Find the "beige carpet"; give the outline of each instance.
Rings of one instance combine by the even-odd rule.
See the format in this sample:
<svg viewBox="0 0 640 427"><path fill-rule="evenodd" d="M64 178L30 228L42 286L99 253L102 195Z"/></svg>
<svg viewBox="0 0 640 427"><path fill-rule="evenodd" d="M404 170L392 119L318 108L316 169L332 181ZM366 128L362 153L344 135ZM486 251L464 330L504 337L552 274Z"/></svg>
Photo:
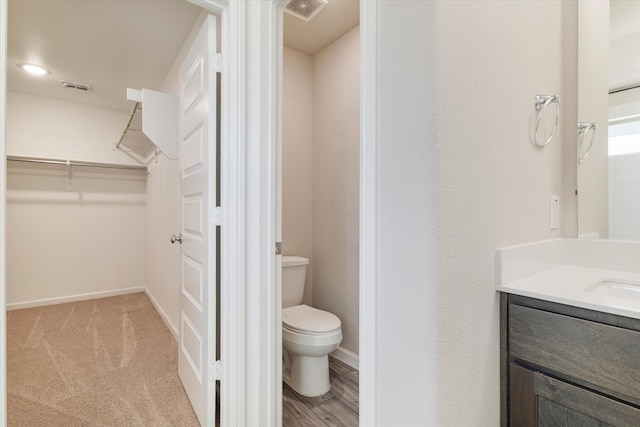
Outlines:
<svg viewBox="0 0 640 427"><path fill-rule="evenodd" d="M144 292L122 296L7 312L7 346L8 426L199 426L177 374L177 344Z"/></svg>

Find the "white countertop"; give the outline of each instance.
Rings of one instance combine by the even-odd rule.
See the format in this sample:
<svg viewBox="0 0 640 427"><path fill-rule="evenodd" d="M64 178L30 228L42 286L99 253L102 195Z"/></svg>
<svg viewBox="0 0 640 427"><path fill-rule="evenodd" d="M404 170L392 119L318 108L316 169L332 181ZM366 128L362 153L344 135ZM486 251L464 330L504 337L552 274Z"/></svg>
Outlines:
<svg viewBox="0 0 640 427"><path fill-rule="evenodd" d="M570 265L561 265L510 283L497 285L497 289L500 291L593 310L640 319L640 273ZM596 286L603 280L623 283L619 293L606 286Z"/></svg>
<svg viewBox="0 0 640 427"><path fill-rule="evenodd" d="M496 254L496 289L499 291L633 318L640 319L640 243L602 240L556 239L529 244L497 249ZM609 280L613 283L598 286L600 282Z"/></svg>

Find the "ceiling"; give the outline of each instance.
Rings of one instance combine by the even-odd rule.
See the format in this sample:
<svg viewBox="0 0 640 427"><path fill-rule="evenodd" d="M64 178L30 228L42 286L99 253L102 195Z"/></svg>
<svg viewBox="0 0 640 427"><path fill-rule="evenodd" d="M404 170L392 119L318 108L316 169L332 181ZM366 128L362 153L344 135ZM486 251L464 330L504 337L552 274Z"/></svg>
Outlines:
<svg viewBox="0 0 640 427"><path fill-rule="evenodd" d="M125 1L9 0L8 70L8 89L82 103L129 111L133 105L126 98L126 88L142 88L157 89L161 85L190 31L201 9L184 1L129 0ZM39 77L30 76L19 68L17 64L25 62L43 66L49 70L50 74ZM91 85L91 90L87 92L62 87L58 80L68 80Z"/></svg>
<svg viewBox="0 0 640 427"><path fill-rule="evenodd" d="M306 22L287 13L284 14L284 45L290 48L309 55L313 55L334 41L359 24L359 0L329 0L328 4L310 21Z"/></svg>
<svg viewBox="0 0 640 427"><path fill-rule="evenodd" d="M614 0L610 2L610 38L613 39L640 31L640 1L636 0Z"/></svg>
<svg viewBox="0 0 640 427"><path fill-rule="evenodd" d="M610 5L610 25L609 74L609 89L619 89L640 84L640 0L611 0Z"/></svg>
<svg viewBox="0 0 640 427"><path fill-rule="evenodd" d="M202 9L184 0L129 0L125 1L73 0L10 0L7 77L10 90L125 111L131 111L132 103L126 100L126 88L159 89ZM314 54L357 25L359 20L358 0L330 0L328 5L308 23L285 13L284 22L285 27L284 36L286 46L310 55ZM17 66L22 63L31 63L46 67L51 73L40 77L30 76ZM61 87L60 79L90 85L92 89L85 91Z"/></svg>

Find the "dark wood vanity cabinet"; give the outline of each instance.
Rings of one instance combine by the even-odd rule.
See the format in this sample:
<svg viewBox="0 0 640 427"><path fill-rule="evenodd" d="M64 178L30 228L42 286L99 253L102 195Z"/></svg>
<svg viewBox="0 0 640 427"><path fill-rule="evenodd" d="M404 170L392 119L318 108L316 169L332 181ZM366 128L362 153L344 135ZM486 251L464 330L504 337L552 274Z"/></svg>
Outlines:
<svg viewBox="0 0 640 427"><path fill-rule="evenodd" d="M640 426L640 320L514 295L501 294L501 388L502 398L501 425L514 427L529 426Z"/></svg>

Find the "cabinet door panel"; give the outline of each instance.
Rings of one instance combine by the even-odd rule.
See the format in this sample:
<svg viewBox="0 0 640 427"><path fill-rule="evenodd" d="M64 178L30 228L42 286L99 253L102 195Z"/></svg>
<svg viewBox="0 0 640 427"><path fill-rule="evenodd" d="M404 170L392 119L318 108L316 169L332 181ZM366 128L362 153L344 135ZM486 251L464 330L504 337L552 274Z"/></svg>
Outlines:
<svg viewBox="0 0 640 427"><path fill-rule="evenodd" d="M579 412L568 409L567 414L567 426L593 427L614 427L609 424L603 422L587 416Z"/></svg>
<svg viewBox="0 0 640 427"><path fill-rule="evenodd" d="M509 405L510 406L509 425L513 427L535 426L544 427L640 427L640 409L585 389L528 369L511 362L509 369L510 377Z"/></svg>
<svg viewBox="0 0 640 427"><path fill-rule="evenodd" d="M538 398L538 427L567 427L567 408L557 403L544 398Z"/></svg>
<svg viewBox="0 0 640 427"><path fill-rule="evenodd" d="M534 376L534 392L538 400L538 412L539 426L563 426L606 427L610 426L621 427L636 427L640 425L640 410L633 407L609 398L536 372Z"/></svg>
<svg viewBox="0 0 640 427"><path fill-rule="evenodd" d="M575 426L586 427L611 427L610 425L571 409L556 402L540 397L538 401L538 427L571 427Z"/></svg>

